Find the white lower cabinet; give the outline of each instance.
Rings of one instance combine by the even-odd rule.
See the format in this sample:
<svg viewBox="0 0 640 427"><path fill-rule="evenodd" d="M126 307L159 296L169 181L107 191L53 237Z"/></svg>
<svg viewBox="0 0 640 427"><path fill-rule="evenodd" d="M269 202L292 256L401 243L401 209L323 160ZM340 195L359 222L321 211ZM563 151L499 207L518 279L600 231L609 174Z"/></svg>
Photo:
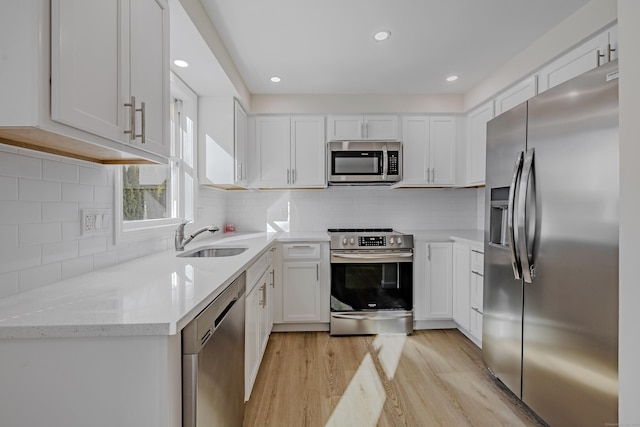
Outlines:
<svg viewBox="0 0 640 427"><path fill-rule="evenodd" d="M451 320L453 316L452 307L452 242L416 242L415 261L414 300L414 316L416 321L431 320Z"/></svg>
<svg viewBox="0 0 640 427"><path fill-rule="evenodd" d="M325 324L329 322L329 281L328 242L294 242L282 244L280 268L276 268L276 274L282 279L276 279L274 297L275 302L274 323L279 325L278 330L318 330L310 325ZM302 325L293 329L289 327L296 324Z"/></svg>
<svg viewBox="0 0 640 427"><path fill-rule="evenodd" d="M272 250L269 250L247 269L247 290L245 302L245 401L249 400L269 338L271 331L273 315L272 316L273 306L272 291L273 285Z"/></svg>
<svg viewBox="0 0 640 427"><path fill-rule="evenodd" d="M459 329L481 348L482 336L483 300L483 248L479 245L470 245L466 243L453 242L453 318Z"/></svg>

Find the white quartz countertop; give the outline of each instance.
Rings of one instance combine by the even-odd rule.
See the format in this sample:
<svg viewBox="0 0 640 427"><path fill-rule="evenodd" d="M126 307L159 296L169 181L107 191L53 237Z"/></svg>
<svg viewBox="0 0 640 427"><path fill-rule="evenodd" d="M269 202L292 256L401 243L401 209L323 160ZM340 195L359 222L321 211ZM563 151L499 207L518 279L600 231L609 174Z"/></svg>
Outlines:
<svg viewBox="0 0 640 427"><path fill-rule="evenodd" d="M247 247L246 251L237 256L214 258L195 258L177 257L177 251L170 250L140 258L0 300L0 339L15 338L172 335L177 333L259 257L273 242L316 241L330 241L328 232L310 232L236 234L198 238L187 247L187 251L206 246ZM485 235L480 230L398 230L413 235L415 240L443 241L464 240L472 244L482 244Z"/></svg>
<svg viewBox="0 0 640 427"><path fill-rule="evenodd" d="M237 256L214 258L180 258L173 249L133 260L0 300L0 338L76 337L117 336L173 335L179 331L213 300L275 241L329 241L327 232L306 233L258 233L242 235L226 235L198 238L186 247L186 251L209 245L221 246L246 247L246 251Z"/></svg>
<svg viewBox="0 0 640 427"><path fill-rule="evenodd" d="M464 241L469 244L482 245L484 244L484 231L475 229L471 230L466 230L398 230L400 231L414 236L414 240L437 241Z"/></svg>

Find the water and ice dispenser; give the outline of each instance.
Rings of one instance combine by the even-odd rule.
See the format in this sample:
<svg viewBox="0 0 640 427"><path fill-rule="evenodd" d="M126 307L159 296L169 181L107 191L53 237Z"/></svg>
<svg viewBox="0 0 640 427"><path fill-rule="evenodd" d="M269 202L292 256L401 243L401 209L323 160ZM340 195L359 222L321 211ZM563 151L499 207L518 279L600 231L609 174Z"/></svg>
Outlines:
<svg viewBox="0 0 640 427"><path fill-rule="evenodd" d="M490 243L502 246L506 246L509 244L508 227L508 205L509 187L500 187L498 188L492 188L490 191L491 196L490 205L490 231L489 235L490 239Z"/></svg>

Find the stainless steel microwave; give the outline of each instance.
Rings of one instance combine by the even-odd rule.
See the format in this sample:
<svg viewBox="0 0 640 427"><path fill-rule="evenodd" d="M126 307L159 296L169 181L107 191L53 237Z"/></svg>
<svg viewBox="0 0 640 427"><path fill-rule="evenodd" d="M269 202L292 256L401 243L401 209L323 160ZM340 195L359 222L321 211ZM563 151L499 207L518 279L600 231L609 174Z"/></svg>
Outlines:
<svg viewBox="0 0 640 427"><path fill-rule="evenodd" d="M402 147L400 141L330 141L328 153L328 181L330 185L380 185L396 183L402 179Z"/></svg>

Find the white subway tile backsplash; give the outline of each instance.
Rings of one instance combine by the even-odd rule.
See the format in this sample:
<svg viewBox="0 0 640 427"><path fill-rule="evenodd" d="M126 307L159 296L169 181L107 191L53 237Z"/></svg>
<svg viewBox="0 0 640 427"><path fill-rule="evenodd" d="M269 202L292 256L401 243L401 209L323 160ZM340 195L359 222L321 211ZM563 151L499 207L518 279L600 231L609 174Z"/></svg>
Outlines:
<svg viewBox="0 0 640 427"><path fill-rule="evenodd" d="M94 254L102 252L106 252L107 248L107 240L106 236L97 236L79 240L79 255L82 256Z"/></svg>
<svg viewBox="0 0 640 427"><path fill-rule="evenodd" d="M101 166L87 167L79 166L79 182L90 185L96 185L107 186L107 177L106 168Z"/></svg>
<svg viewBox="0 0 640 427"><path fill-rule="evenodd" d="M6 176L17 177L35 178L39 179L42 175L42 160L40 159L22 155L5 152L0 152L0 175Z"/></svg>
<svg viewBox="0 0 640 427"><path fill-rule="evenodd" d="M26 270L19 271L19 288L20 292L25 292L29 290L44 286L61 280L61 263L55 263L53 264L49 264Z"/></svg>
<svg viewBox="0 0 640 427"><path fill-rule="evenodd" d="M0 205L0 224L14 224L33 223L40 222L41 218L41 202L21 201L3 201Z"/></svg>
<svg viewBox="0 0 640 427"><path fill-rule="evenodd" d="M76 240L82 238L81 231L81 223L78 219L78 221L64 222L62 224L62 240Z"/></svg>
<svg viewBox="0 0 640 427"><path fill-rule="evenodd" d="M41 248L38 246L11 248L7 248L3 246L0 246L0 273L4 273L26 269L37 266L41 264Z"/></svg>
<svg viewBox="0 0 640 427"><path fill-rule="evenodd" d="M16 248L18 247L18 225L0 225L0 241L3 247L7 249Z"/></svg>
<svg viewBox="0 0 640 427"><path fill-rule="evenodd" d="M12 272L10 273L0 274L0 298L1 298L19 293L18 278L18 272Z"/></svg>
<svg viewBox="0 0 640 427"><path fill-rule="evenodd" d="M78 203L50 202L42 202L42 222L58 222L76 220L74 221L79 221L80 217Z"/></svg>
<svg viewBox="0 0 640 427"><path fill-rule="evenodd" d="M47 223L25 224L19 225L19 245L22 247L33 245L41 245L47 243L57 242L61 241L61 223L56 222L54 223Z"/></svg>
<svg viewBox="0 0 640 427"><path fill-rule="evenodd" d="M114 203L114 188L105 186L93 186L94 192L94 199L95 203L105 205Z"/></svg>
<svg viewBox="0 0 640 427"><path fill-rule="evenodd" d="M19 200L28 201L61 201L61 184L57 182L20 178L18 182L19 196Z"/></svg>
<svg viewBox="0 0 640 427"><path fill-rule="evenodd" d="M93 202L93 186L81 184L69 183L62 183L62 200L66 202Z"/></svg>
<svg viewBox="0 0 640 427"><path fill-rule="evenodd" d="M62 279L66 279L88 273L94 270L93 257L94 256L90 255L62 262Z"/></svg>
<svg viewBox="0 0 640 427"><path fill-rule="evenodd" d="M18 182L17 178L0 176L0 200L18 200Z"/></svg>
<svg viewBox="0 0 640 427"><path fill-rule="evenodd" d="M42 245L42 263L46 264L68 260L78 257L78 241L66 241L54 243L50 243Z"/></svg>
<svg viewBox="0 0 640 427"><path fill-rule="evenodd" d="M43 160L43 171L42 177L47 180L56 181L78 183L79 181L79 175L78 166L60 162L59 161Z"/></svg>
<svg viewBox="0 0 640 427"><path fill-rule="evenodd" d="M119 260L118 259L118 251L109 251L107 252L97 253L93 255L94 263L94 270L105 268L118 264Z"/></svg>

